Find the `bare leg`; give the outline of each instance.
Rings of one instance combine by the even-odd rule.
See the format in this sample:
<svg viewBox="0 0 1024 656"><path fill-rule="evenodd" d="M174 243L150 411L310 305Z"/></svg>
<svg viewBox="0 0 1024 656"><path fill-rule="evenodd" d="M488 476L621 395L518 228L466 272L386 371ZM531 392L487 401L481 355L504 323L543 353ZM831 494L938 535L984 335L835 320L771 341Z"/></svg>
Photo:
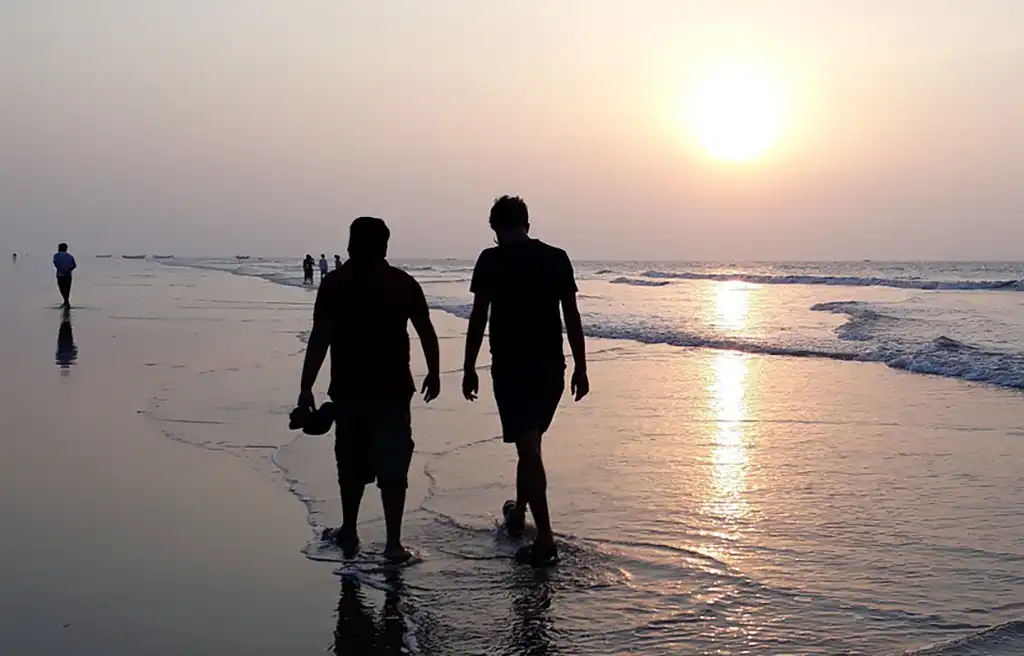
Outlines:
<svg viewBox="0 0 1024 656"><path fill-rule="evenodd" d="M406 496L406 490L404 486L388 486L381 489L381 496L387 534L385 550L385 556L391 559L402 560L407 559L409 554L401 542L402 523Z"/></svg>
<svg viewBox="0 0 1024 656"><path fill-rule="evenodd" d="M517 446L519 461L517 468L517 508L524 496L531 510L537 530L536 546L543 548L550 547L555 543L551 527L546 494L546 474L541 453L541 437L539 432L532 431L519 439Z"/></svg>
<svg viewBox="0 0 1024 656"><path fill-rule="evenodd" d="M341 490L342 512L342 525L338 530L336 540L341 547L346 558L354 557L359 548L359 542L357 525L360 506L364 490L364 485L342 485Z"/></svg>

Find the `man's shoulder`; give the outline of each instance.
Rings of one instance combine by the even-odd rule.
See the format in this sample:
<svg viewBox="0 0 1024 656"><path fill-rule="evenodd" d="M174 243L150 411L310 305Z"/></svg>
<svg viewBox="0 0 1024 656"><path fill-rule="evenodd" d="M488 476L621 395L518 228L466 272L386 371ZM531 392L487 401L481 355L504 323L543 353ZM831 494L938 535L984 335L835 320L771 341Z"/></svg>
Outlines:
<svg viewBox="0 0 1024 656"><path fill-rule="evenodd" d="M540 240L534 240L538 248L549 256L563 258L568 258L567 252L563 249L542 241Z"/></svg>

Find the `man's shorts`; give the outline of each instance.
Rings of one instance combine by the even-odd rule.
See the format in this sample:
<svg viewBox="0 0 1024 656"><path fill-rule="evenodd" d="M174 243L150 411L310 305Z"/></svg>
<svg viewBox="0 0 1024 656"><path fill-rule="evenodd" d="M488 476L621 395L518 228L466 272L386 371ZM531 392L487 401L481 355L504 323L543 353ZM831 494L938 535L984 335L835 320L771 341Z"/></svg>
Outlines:
<svg viewBox="0 0 1024 656"><path fill-rule="evenodd" d="M408 488L408 474L414 447L411 429L410 398L391 400L334 399L336 432L335 449L339 484L343 486L364 485L376 482L379 488Z"/></svg>
<svg viewBox="0 0 1024 656"><path fill-rule="evenodd" d="M501 423L504 443L515 443L525 434L535 431L542 435L550 427L565 387L565 365L561 362L532 365L492 366L493 389Z"/></svg>

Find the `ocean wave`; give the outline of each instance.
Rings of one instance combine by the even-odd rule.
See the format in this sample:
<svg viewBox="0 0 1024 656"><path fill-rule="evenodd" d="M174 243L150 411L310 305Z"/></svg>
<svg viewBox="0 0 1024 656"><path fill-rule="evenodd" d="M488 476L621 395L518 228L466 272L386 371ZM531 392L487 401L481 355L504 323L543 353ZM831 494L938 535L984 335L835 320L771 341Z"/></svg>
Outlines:
<svg viewBox="0 0 1024 656"><path fill-rule="evenodd" d="M653 287L659 287L672 284L671 281L663 280L647 280L623 277L619 277L609 281L612 284L621 284L634 286Z"/></svg>
<svg viewBox="0 0 1024 656"><path fill-rule="evenodd" d="M1024 653L1024 620L1013 620L954 639L919 649L903 652L907 656L1014 656Z"/></svg>
<svg viewBox="0 0 1024 656"><path fill-rule="evenodd" d="M868 341L874 339L880 328L894 325L899 319L884 314L870 308L866 303L858 301L838 301L817 304L811 307L812 311L828 312L836 314L843 314L849 317L848 321L836 329L836 333L839 338L846 341Z"/></svg>
<svg viewBox="0 0 1024 656"><path fill-rule="evenodd" d="M669 328L637 323L611 323L584 319L584 331L587 336L593 338L633 341L646 344L733 351L762 355L817 358L845 361L882 363L889 367L914 373L934 375L1024 390L1024 354L983 350L942 335L922 344L912 345L889 343L860 347L826 348L809 345L787 345L734 338L710 337ZM453 302L431 303L434 308L462 318L468 318L472 309L472 304ZM849 329L851 333L870 329L862 326Z"/></svg>
<svg viewBox="0 0 1024 656"><path fill-rule="evenodd" d="M925 342L909 344L879 337L898 320L875 310L864 303L852 301L817 304L811 309L850 315L851 320L836 330L843 343L832 346L779 344L738 338L701 335L681 331L675 326L659 326L643 321L614 321L602 316L587 316L584 322L585 332L589 337L691 348L706 348L767 355L822 358L843 361L875 362L913 373L935 375L1024 390L1024 353L985 350L942 335ZM253 271L254 267L241 267L236 263L193 263L183 265L256 277L279 284L312 290L317 287L302 284L301 277L281 272ZM459 298L429 298L430 307L468 320L473 305ZM168 262L166 266L182 266Z"/></svg>
<svg viewBox="0 0 1024 656"><path fill-rule="evenodd" d="M758 284L799 285L821 285L867 287L887 287L907 289L946 291L1024 291L1024 280L1018 279L985 281L975 280L950 280L841 276L799 275L782 275L725 273L675 272L651 270L643 273L644 277L655 279L704 280L715 281L737 281Z"/></svg>

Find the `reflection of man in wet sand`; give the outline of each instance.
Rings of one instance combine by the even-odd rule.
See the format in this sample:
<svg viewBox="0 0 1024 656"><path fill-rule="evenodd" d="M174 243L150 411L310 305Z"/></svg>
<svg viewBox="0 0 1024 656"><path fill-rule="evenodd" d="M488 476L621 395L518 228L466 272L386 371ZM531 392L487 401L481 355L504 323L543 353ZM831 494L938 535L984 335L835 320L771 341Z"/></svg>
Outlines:
<svg viewBox="0 0 1024 656"><path fill-rule="evenodd" d="M337 611L337 624L334 637L333 652L339 656L364 655L403 655L409 653L405 643L407 628L400 606L402 583L395 572L385 574L389 586L385 597L384 608L379 617L361 594L359 583L346 577L342 579L342 592Z"/></svg>
<svg viewBox="0 0 1024 656"><path fill-rule="evenodd" d="M74 364L77 359L78 351L74 341L72 326L71 321L70 308L65 308L63 312L57 340L57 347L55 357L55 363L66 373L70 366Z"/></svg>
<svg viewBox="0 0 1024 656"><path fill-rule="evenodd" d="M427 403L437 397L440 391L438 339L431 321L424 293L414 278L385 261L390 231L381 219L361 216L350 225L349 258L339 270L328 273L321 284L315 301L313 326L306 353L298 405L306 409L315 406L312 389L329 347L331 354L331 382L329 392L335 408L336 435L335 448L343 514L343 525L324 536L337 542L346 558L353 558L360 548L357 530L358 514L365 485L376 481L381 492L387 535L385 558L394 561L407 561L411 555L400 543L409 468L413 451L410 404L415 388L410 368L409 321L418 333L429 371L421 389Z"/></svg>
<svg viewBox="0 0 1024 656"><path fill-rule="evenodd" d="M499 244L482 252L475 266L471 286L474 302L467 335L464 369L463 392L467 399L475 399L480 385L475 367L489 315L493 389L505 441L516 445L518 455L516 500L506 502L503 512L509 534L522 534L527 506L531 509L537 528L536 541L517 552L517 559L539 567L555 563L558 557L549 518L546 489L546 475L541 452L541 440L552 421L564 387L565 363L562 344L562 314L575 365L570 387L577 402L589 393L583 330L576 299L577 290L572 264L564 251L529 237L528 207L520 198L504 196L493 204L489 222Z"/></svg>

